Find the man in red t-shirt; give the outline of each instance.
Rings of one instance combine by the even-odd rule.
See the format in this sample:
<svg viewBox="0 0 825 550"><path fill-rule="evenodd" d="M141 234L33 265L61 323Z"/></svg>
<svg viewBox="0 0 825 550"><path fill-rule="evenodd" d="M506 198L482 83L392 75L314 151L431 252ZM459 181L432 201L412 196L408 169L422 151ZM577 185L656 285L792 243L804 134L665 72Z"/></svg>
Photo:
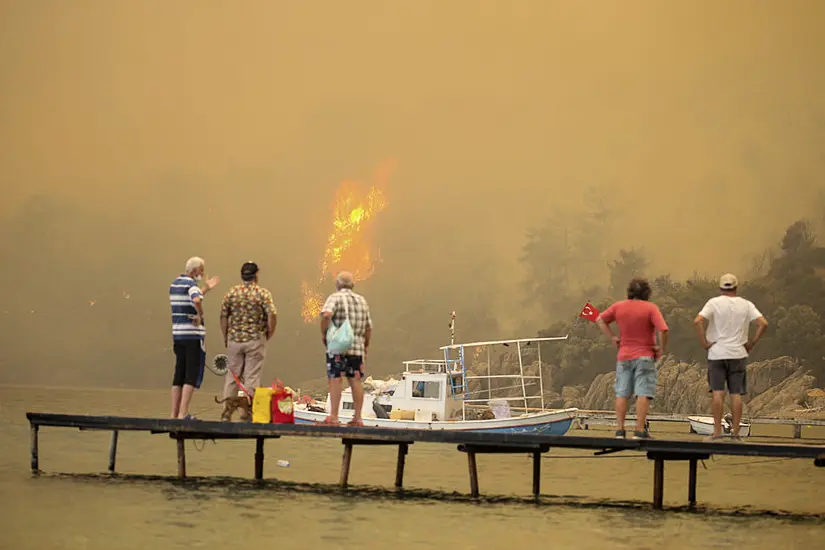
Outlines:
<svg viewBox="0 0 825 550"><path fill-rule="evenodd" d="M624 426L629 397L634 393L637 397L635 439L651 439L646 426L646 419L650 401L655 396L657 383L656 361L666 351L668 327L660 311L656 305L649 302L651 291L649 284L645 279L635 278L629 284L627 290L627 299L613 304L598 317L597 323L605 335L612 339L618 350L615 385L617 425L616 438L624 438L626 433ZM609 325L615 321L619 325L620 336L615 335ZM656 331L659 335L659 342L657 346Z"/></svg>

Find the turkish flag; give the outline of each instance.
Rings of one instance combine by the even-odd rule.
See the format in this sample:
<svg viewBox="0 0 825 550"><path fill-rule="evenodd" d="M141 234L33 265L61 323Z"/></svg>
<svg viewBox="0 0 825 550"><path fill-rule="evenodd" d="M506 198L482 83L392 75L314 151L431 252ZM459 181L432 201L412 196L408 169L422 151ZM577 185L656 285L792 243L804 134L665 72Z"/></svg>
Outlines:
<svg viewBox="0 0 825 550"><path fill-rule="evenodd" d="M583 308L579 315L581 317L590 321L595 322L597 319L600 313L598 309L588 302Z"/></svg>

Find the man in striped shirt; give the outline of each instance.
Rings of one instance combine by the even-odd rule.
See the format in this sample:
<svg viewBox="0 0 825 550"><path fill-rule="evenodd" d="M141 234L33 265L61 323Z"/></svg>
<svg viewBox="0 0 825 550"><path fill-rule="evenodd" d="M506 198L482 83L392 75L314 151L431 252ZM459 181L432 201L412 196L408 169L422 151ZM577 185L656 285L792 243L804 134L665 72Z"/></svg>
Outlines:
<svg viewBox="0 0 825 550"><path fill-rule="evenodd" d="M219 283L219 277L207 278L202 291L197 284L204 279L205 261L199 257L192 257L186 263L184 274L177 277L170 286L169 295L172 317L173 347L176 358L176 362L172 388L172 405L171 418L185 419L192 418L188 413L188 407L195 389L199 388L202 382L205 364L205 332L203 306L202 302L204 295Z"/></svg>

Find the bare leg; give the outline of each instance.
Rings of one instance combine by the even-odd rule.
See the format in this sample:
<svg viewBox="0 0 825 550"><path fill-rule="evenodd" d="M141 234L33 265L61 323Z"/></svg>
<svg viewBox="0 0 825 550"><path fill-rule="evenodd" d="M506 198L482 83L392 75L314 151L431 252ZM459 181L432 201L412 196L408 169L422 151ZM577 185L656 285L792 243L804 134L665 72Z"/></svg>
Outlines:
<svg viewBox="0 0 825 550"><path fill-rule="evenodd" d="M328 381L330 397L330 413L328 419L329 423L337 424L343 386L343 380L339 377L337 378L329 378Z"/></svg>
<svg viewBox="0 0 825 550"><path fill-rule="evenodd" d="M628 397L617 397L616 400L617 430L625 430L625 419L627 410L628 402Z"/></svg>
<svg viewBox="0 0 825 550"><path fill-rule="evenodd" d="M178 417L178 413L180 409L181 401L181 396L182 390L181 386L173 386L171 392L172 407L171 414L170 418L175 419Z"/></svg>
<svg viewBox="0 0 825 550"><path fill-rule="evenodd" d="M730 394L731 404L733 415L732 436L737 437L739 433L740 424L742 416L743 406L742 396L738 394Z"/></svg>
<svg viewBox="0 0 825 550"><path fill-rule="evenodd" d="M180 407L178 414L178 419L183 419L188 413L189 406L195 389L193 385L185 384L182 389Z"/></svg>
<svg viewBox="0 0 825 550"><path fill-rule="evenodd" d="M636 403L636 432L644 432L646 423L650 400L648 397L638 395Z"/></svg>
<svg viewBox="0 0 825 550"><path fill-rule="evenodd" d="M712 402L712 412L714 420L714 424L713 437L717 437L722 435L722 425L721 425L724 406L724 401L725 391L713 391Z"/></svg>
<svg viewBox="0 0 825 550"><path fill-rule="evenodd" d="M362 422L362 410L364 398L363 386L360 377L360 373L356 373L354 377L349 379L349 384L353 394L354 414L353 422L356 424Z"/></svg>

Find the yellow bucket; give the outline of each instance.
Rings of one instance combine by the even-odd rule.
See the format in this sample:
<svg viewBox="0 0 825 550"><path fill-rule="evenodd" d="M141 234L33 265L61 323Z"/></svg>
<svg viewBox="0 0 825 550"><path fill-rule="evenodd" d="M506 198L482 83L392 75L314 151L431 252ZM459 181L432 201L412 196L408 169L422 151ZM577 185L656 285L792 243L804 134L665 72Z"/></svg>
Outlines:
<svg viewBox="0 0 825 550"><path fill-rule="evenodd" d="M266 387L259 387L255 389L252 407L252 419L253 423L271 423L271 401L274 389Z"/></svg>

